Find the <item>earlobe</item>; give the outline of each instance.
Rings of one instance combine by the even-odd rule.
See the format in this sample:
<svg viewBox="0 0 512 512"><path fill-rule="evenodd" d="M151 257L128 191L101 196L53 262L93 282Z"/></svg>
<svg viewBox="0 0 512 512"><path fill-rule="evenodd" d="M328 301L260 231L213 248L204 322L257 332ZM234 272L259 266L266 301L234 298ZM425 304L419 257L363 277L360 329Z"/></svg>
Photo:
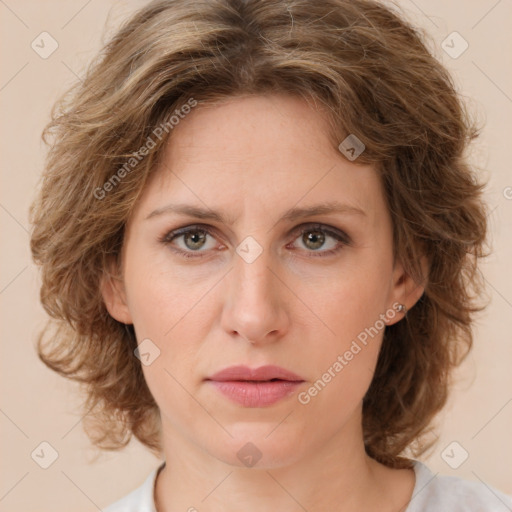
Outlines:
<svg viewBox="0 0 512 512"><path fill-rule="evenodd" d="M129 309L127 305L125 289L123 281L114 272L104 271L100 286L102 297L108 312L114 319L122 323L129 324L133 324Z"/></svg>
<svg viewBox="0 0 512 512"><path fill-rule="evenodd" d="M424 292L428 277L429 265L426 256L422 256L420 260L421 276L421 281L414 280L412 276L404 270L402 263L397 260L393 274L392 304L397 305L402 305L404 308L398 308L402 314L397 315L394 319L387 322L388 325L392 325L402 319L406 312L413 308ZM392 308L397 310L397 307Z"/></svg>

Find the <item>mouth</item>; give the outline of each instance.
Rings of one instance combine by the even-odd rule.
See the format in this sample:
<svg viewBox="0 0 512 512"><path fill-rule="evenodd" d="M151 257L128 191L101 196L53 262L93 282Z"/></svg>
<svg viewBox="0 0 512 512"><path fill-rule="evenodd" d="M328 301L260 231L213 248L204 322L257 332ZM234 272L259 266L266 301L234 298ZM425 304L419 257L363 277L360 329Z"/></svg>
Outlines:
<svg viewBox="0 0 512 512"><path fill-rule="evenodd" d="M305 381L300 376L288 370L278 366L272 365L266 365L254 369L243 365L238 365L225 368L209 377L205 380L220 381L242 381L253 382L257 381L262 382L275 381L279 380L293 382Z"/></svg>
<svg viewBox="0 0 512 512"><path fill-rule="evenodd" d="M245 407L263 407L272 405L294 393L305 380L292 372L277 366L268 365L253 369L246 366L233 366L219 372L204 380L212 384L215 389L232 401Z"/></svg>

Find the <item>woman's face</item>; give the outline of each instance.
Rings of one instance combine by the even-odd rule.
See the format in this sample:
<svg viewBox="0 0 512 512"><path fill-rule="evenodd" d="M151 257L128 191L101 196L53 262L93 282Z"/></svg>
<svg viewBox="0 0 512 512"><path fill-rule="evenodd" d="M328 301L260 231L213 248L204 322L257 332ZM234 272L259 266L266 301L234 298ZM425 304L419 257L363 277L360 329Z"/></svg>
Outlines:
<svg viewBox="0 0 512 512"><path fill-rule="evenodd" d="M392 257L392 224L376 169L349 161L328 142L326 119L301 99L289 96L239 96L215 105L195 107L174 129L158 167L127 224L122 259L123 282L118 288L108 286L104 294L110 313L121 322L134 323L147 383L161 412L165 446L193 446L206 455L234 465L250 465L258 459L259 467L284 465L321 451L333 439L361 439L361 403L373 376L384 327L402 319L396 308L398 302L411 306L407 298L407 278ZM210 380L217 372L239 364L254 369L268 364L280 367L296 375L287 379L273 371L257 376L267 383L246 382L243 374ZM273 374L284 379L270 383Z"/></svg>

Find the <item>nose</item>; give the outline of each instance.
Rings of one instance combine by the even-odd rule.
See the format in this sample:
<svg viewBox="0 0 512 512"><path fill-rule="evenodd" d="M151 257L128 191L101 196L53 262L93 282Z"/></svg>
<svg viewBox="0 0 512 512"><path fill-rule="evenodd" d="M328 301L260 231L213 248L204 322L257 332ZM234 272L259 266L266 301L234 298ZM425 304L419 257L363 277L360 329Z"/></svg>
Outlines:
<svg viewBox="0 0 512 512"><path fill-rule="evenodd" d="M232 336L238 336L254 344L264 344L274 342L283 337L288 330L290 321L284 295L289 292L280 277L271 268L271 263L268 250L264 250L257 259L249 263L237 254L234 255L233 268L227 276L227 293L223 308L221 322L222 328Z"/></svg>

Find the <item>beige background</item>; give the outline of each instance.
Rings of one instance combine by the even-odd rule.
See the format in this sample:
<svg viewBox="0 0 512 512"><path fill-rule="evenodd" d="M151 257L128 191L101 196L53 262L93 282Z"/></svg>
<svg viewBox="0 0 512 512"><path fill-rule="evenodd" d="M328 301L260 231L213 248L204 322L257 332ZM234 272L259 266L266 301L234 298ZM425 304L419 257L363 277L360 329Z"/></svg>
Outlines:
<svg viewBox="0 0 512 512"><path fill-rule="evenodd" d="M39 138L54 100L80 75L102 42L123 18L146 2L141 1L99 0L0 0L2 61L0 81L2 178L0 218L2 236L0 294L2 320L0 425L1 431L0 512L98 511L137 486L159 462L135 441L121 453L103 453L97 458L82 429L80 409L75 386L54 374L38 361L34 349L35 336L45 317L38 300L38 274L30 259L27 212L42 167L44 148ZM510 57L512 53L512 4L508 1L486 0L456 1L400 0L399 4L415 22L432 34L433 50L451 70L457 84L486 125L481 138L474 147L474 160L490 178L488 192L494 253L483 268L489 286L490 306L477 322L475 350L462 368L449 405L439 419L440 441L426 461L434 472L482 481L512 495L512 374L509 369L512 358L512 273L509 266L512 259L512 175L510 168L512 93ZM46 471L36 464L30 454L45 440L58 451L59 457ZM43 30L50 33L60 46L51 56L44 60L30 46ZM443 50L442 41L455 30L470 44L463 54L453 59ZM458 469L452 469L440 455L455 440L458 444L446 460L457 461L464 448L470 456ZM452 52L463 48L451 35Z"/></svg>

